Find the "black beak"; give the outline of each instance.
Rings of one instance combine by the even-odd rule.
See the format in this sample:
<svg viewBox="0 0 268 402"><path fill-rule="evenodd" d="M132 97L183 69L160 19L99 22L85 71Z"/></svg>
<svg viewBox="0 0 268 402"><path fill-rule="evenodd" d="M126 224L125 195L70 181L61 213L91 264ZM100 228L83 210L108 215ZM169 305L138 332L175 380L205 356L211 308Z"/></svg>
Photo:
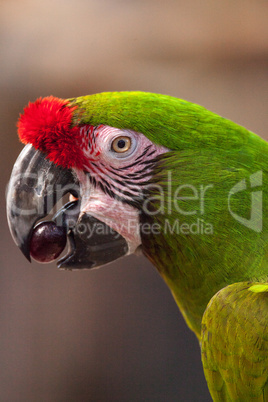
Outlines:
<svg viewBox="0 0 268 402"><path fill-rule="evenodd" d="M30 262L30 244L33 231L36 223L48 215L65 194L70 193L79 199L80 193L79 183L71 170L61 168L48 160L45 155L30 145L26 145L17 159L12 172L7 192L7 216L10 229L13 239L24 255ZM105 224L90 215L80 213L80 201L66 203L52 219L57 225L65 227L68 238L69 249L67 255L58 261L58 267L68 269L91 268L101 266L127 254L128 246L124 238Z"/></svg>

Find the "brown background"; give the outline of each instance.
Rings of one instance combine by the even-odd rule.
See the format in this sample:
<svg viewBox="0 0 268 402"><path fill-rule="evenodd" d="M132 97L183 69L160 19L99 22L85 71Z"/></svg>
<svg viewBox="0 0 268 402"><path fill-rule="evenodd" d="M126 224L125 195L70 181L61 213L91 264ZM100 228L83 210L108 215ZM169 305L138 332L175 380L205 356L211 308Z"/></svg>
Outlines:
<svg viewBox="0 0 268 402"><path fill-rule="evenodd" d="M47 265L29 264L12 242L5 218L5 190L13 164L22 146L17 140L15 127L18 116L28 101L51 94L61 97L70 97L102 91L123 90L141 90L169 94L202 104L209 109L241 124L267 138L268 64L268 46L267 1L178 1L55 0L1 0L0 5L0 56L1 170L2 196L1 200L0 313L0 401L65 401L151 402L200 401L210 400L201 367L198 344L194 336L187 328L168 290L156 271L144 257L130 257L99 270L78 272L60 272L54 264Z"/></svg>

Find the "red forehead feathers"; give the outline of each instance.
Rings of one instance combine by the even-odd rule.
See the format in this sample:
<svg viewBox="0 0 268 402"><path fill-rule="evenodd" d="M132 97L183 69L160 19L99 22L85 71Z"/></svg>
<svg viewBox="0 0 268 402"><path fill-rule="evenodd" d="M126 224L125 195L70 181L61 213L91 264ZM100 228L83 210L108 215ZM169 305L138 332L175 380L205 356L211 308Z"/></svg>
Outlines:
<svg viewBox="0 0 268 402"><path fill-rule="evenodd" d="M20 117L17 125L19 137L23 144L31 143L37 149L45 153L48 159L61 166L67 168L74 167L83 168L84 161L84 157L80 147L80 127L76 126L72 127L72 113L75 109L68 106L68 101L51 96L50 97L40 98L33 103L29 103Z"/></svg>

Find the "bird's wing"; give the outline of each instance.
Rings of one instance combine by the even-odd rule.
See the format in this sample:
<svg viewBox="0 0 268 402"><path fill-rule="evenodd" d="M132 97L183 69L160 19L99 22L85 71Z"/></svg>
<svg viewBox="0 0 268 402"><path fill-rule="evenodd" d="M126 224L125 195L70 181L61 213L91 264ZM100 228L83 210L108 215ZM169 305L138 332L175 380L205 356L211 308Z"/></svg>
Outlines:
<svg viewBox="0 0 268 402"><path fill-rule="evenodd" d="M230 285L222 289L212 298L207 307L202 320L202 326L201 345L203 366L209 389L214 401L243 401L268 402L268 282L262 283L247 283L243 282Z"/></svg>

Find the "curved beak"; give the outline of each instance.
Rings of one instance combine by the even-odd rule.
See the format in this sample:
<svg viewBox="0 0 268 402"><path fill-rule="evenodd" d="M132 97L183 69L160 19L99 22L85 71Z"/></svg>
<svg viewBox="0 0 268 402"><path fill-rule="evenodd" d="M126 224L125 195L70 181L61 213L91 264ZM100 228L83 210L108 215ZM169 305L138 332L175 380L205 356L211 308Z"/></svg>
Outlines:
<svg viewBox="0 0 268 402"><path fill-rule="evenodd" d="M80 198L80 186L72 170L62 168L49 161L44 154L28 144L24 147L15 164L12 172L7 192L7 217L10 230L15 243L30 262L30 244L33 231L36 223L48 215L56 204L63 198L65 194L70 193L76 197ZM86 213L80 214L80 201L74 201L62 206L52 219L58 226L64 226L67 232L69 248L67 255L58 261L58 267L69 269L91 268L103 265L127 254L128 246L125 239L102 222Z"/></svg>

